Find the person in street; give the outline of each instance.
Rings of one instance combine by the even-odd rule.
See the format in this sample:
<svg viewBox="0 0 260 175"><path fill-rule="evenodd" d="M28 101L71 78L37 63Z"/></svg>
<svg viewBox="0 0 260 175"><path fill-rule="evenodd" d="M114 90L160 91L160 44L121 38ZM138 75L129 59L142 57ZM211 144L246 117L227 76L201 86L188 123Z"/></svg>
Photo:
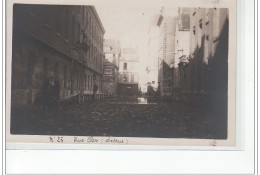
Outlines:
<svg viewBox="0 0 260 175"><path fill-rule="evenodd" d="M53 83L52 90L52 97L55 109L57 107L59 99L60 89L60 84L58 78L56 77Z"/></svg>
<svg viewBox="0 0 260 175"><path fill-rule="evenodd" d="M54 87L55 83L54 82L54 78L52 77L49 78L48 88L47 97L48 95L48 100L49 110L52 110L55 103Z"/></svg>
<svg viewBox="0 0 260 175"><path fill-rule="evenodd" d="M53 92L53 96L56 102L57 101L59 100L60 88L60 84L58 78L55 78L54 84L52 88Z"/></svg>
<svg viewBox="0 0 260 175"><path fill-rule="evenodd" d="M41 92L37 98L37 101L34 103L38 103L36 105L42 106L43 111L45 112L45 110L50 109L52 105L52 89L54 85L53 79L50 77L48 78L46 78L43 82L43 83L42 87Z"/></svg>
<svg viewBox="0 0 260 175"><path fill-rule="evenodd" d="M148 98L147 99L149 103L151 100L151 94L152 96L151 92L152 94L151 87L152 89L151 84L152 83L148 82L147 90L147 94Z"/></svg>
<svg viewBox="0 0 260 175"><path fill-rule="evenodd" d="M96 85L94 85L93 90L92 101L94 102L96 99L96 95L98 88L98 86Z"/></svg>

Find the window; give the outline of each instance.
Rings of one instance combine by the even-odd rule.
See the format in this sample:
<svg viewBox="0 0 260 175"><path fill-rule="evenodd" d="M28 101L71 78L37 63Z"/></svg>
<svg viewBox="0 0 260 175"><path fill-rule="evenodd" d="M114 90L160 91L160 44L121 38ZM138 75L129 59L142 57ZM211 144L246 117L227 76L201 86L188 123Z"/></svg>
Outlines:
<svg viewBox="0 0 260 175"><path fill-rule="evenodd" d="M67 86L67 66L64 66L63 70L63 74L64 82L63 87L66 88Z"/></svg>
<svg viewBox="0 0 260 175"><path fill-rule="evenodd" d="M98 64L98 50L96 48L96 64Z"/></svg>
<svg viewBox="0 0 260 175"><path fill-rule="evenodd" d="M95 58L94 62L96 65L97 61L97 50L95 46Z"/></svg>
<svg viewBox="0 0 260 175"><path fill-rule="evenodd" d="M69 34L68 27L68 23L69 17L68 19L69 15L69 12L67 8L65 10L65 20L64 18L65 22L65 38L68 38L68 32Z"/></svg>
<svg viewBox="0 0 260 175"><path fill-rule="evenodd" d="M90 84L90 88L92 91L92 86L93 78L91 75Z"/></svg>
<svg viewBox="0 0 260 175"><path fill-rule="evenodd" d="M85 20L85 7L84 6L82 7L83 13L82 11L83 16L83 20Z"/></svg>
<svg viewBox="0 0 260 175"><path fill-rule="evenodd" d="M58 68L59 70L58 66L58 62L55 63L54 71L57 76L59 72Z"/></svg>
<svg viewBox="0 0 260 175"><path fill-rule="evenodd" d="M127 70L127 63L124 63L124 70Z"/></svg>
<svg viewBox="0 0 260 175"><path fill-rule="evenodd" d="M106 45L105 48L105 52L110 52L110 46Z"/></svg>
<svg viewBox="0 0 260 175"><path fill-rule="evenodd" d="M202 28L202 19L200 19L199 24L201 30Z"/></svg>
<svg viewBox="0 0 260 175"><path fill-rule="evenodd" d="M60 32L61 25L60 14L60 9L57 9L56 14L56 31L59 32Z"/></svg>
<svg viewBox="0 0 260 175"><path fill-rule="evenodd" d="M74 74L71 70L70 79L71 79L70 82L70 86L72 92L74 89Z"/></svg>
<svg viewBox="0 0 260 175"><path fill-rule="evenodd" d="M87 87L87 78L85 73L84 78L84 91ZM84 7L83 8L84 10Z"/></svg>
<svg viewBox="0 0 260 175"><path fill-rule="evenodd" d="M95 26L95 40L97 40L97 28Z"/></svg>
<svg viewBox="0 0 260 175"><path fill-rule="evenodd" d="M92 34L93 38L95 33L94 28L94 22L92 20L92 32L93 36Z"/></svg>
<svg viewBox="0 0 260 175"><path fill-rule="evenodd" d="M80 43L80 37L81 33L80 24L78 22L78 40Z"/></svg>
<svg viewBox="0 0 260 175"><path fill-rule="evenodd" d="M123 78L123 81L126 81L127 83L128 79L128 75L125 74Z"/></svg>
<svg viewBox="0 0 260 175"><path fill-rule="evenodd" d="M88 52L88 61L90 58L90 48L89 48L87 52ZM88 40L87 42L90 47L90 42L90 41Z"/></svg>
<svg viewBox="0 0 260 175"><path fill-rule="evenodd" d="M99 65L99 64L100 60L99 62L100 58L99 53L97 56L97 65Z"/></svg>
<svg viewBox="0 0 260 175"><path fill-rule="evenodd" d="M44 58L44 65L43 63L44 67L43 65L44 69L43 67L44 71L45 74L48 69L48 58Z"/></svg>
<svg viewBox="0 0 260 175"><path fill-rule="evenodd" d="M197 15L196 14L196 9L194 9L193 16Z"/></svg>
<svg viewBox="0 0 260 175"><path fill-rule="evenodd" d="M91 43L90 48L90 60L92 63L93 57L93 43Z"/></svg>
<svg viewBox="0 0 260 175"><path fill-rule="evenodd" d="M90 32L92 35L92 20L90 16Z"/></svg>
<svg viewBox="0 0 260 175"><path fill-rule="evenodd" d="M72 27L71 25L72 29L72 40L76 39L75 38L75 19L76 18L72 17Z"/></svg>
<svg viewBox="0 0 260 175"><path fill-rule="evenodd" d="M88 27L89 20L89 16L87 10L86 12L86 24Z"/></svg>
<svg viewBox="0 0 260 175"><path fill-rule="evenodd" d="M44 23L48 23L48 15L47 17L48 13L48 12L47 8L48 10L47 6L43 6L42 9L43 7L43 17Z"/></svg>
<svg viewBox="0 0 260 175"><path fill-rule="evenodd" d="M90 78L89 74L87 79L88 83L87 81L88 86L88 89L90 89Z"/></svg>
<svg viewBox="0 0 260 175"><path fill-rule="evenodd" d="M209 12L208 12L207 13L207 14L205 18L206 18L205 21L206 21L205 25L208 25L209 23ZM207 12L208 10L207 8Z"/></svg>
<svg viewBox="0 0 260 175"><path fill-rule="evenodd" d="M79 72L77 70L76 75L76 87L78 90L79 86Z"/></svg>

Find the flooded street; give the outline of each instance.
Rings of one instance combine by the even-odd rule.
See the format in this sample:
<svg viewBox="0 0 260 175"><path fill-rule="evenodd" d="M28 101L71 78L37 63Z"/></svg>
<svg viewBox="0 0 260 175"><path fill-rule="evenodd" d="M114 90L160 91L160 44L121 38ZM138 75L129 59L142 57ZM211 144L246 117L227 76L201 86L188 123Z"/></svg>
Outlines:
<svg viewBox="0 0 260 175"><path fill-rule="evenodd" d="M13 110L12 127L13 134L17 133L22 134L29 134L33 133L37 135L65 135L96 136L140 137L187 138L224 138L226 131L223 122L215 122L225 119L215 115L211 112L206 111L194 106L180 103L176 103L148 102L149 100L145 98L137 98L133 99L116 99L96 102L94 103L85 103L72 105L68 107L61 107L55 111L47 112L43 114L38 111L29 111L17 109ZM223 123L221 125L217 123Z"/></svg>
<svg viewBox="0 0 260 175"><path fill-rule="evenodd" d="M159 5L155 8L145 5L138 8L128 8L122 3L111 6L113 10L101 5L75 5L21 4L17 3L13 8L12 39L12 57L10 61L10 89L11 121L11 134L38 135L102 136L138 137L226 139L231 128L227 126L227 121L234 121L228 114L235 118L235 108L229 109L231 102L235 102L235 86L229 86L229 80L235 80L235 76L230 77L228 68L234 64L228 60L229 54L229 8L186 8L170 3L171 8ZM232 133L236 128L233 122Z"/></svg>

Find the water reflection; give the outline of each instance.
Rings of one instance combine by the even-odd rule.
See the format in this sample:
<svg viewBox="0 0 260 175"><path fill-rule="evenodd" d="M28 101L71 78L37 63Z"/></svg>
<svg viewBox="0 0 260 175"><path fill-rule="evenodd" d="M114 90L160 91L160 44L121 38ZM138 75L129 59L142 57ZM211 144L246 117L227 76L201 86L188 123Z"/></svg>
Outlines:
<svg viewBox="0 0 260 175"><path fill-rule="evenodd" d="M147 98L138 98L138 104L148 104L148 102Z"/></svg>
<svg viewBox="0 0 260 175"><path fill-rule="evenodd" d="M141 98L130 99L124 98L126 99L116 99L118 100L108 102L108 103L113 104L158 104L154 102L155 101L148 98L140 97Z"/></svg>

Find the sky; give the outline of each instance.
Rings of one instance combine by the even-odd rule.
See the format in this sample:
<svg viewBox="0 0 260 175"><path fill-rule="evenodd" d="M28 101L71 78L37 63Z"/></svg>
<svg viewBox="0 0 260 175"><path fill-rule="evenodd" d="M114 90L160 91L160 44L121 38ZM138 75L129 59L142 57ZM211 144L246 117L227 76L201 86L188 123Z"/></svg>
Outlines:
<svg viewBox="0 0 260 175"><path fill-rule="evenodd" d="M168 6L165 9L165 13L170 16L177 16L177 9L172 2L170 6L168 1L151 1L123 0L112 0L108 1L98 0L94 4L103 25L105 29L104 39L119 39L121 43L121 47L137 47L139 52L139 58L140 62L139 71L139 79L142 79L145 72L147 56L148 34L149 27L153 16L160 13L162 6Z"/></svg>

